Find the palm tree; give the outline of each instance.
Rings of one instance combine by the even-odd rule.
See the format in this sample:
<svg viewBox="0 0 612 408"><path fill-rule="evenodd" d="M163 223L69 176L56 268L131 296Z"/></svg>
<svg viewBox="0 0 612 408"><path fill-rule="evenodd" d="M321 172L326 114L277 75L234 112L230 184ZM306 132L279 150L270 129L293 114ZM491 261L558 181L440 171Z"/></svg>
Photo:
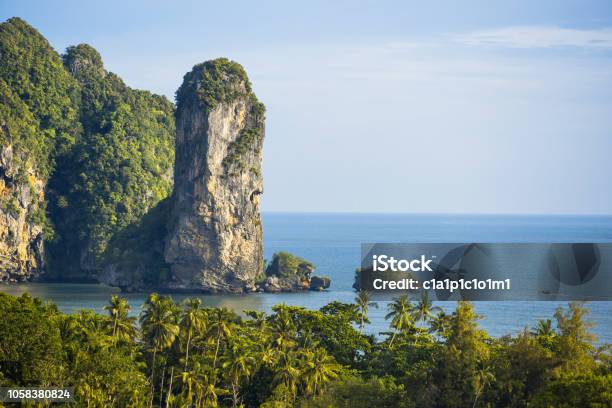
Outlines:
<svg viewBox="0 0 612 408"><path fill-rule="evenodd" d="M235 343L229 347L227 355L222 365L223 368L228 370L228 374L232 387L232 403L233 407L238 407L239 400L239 396L238 394L241 381L246 378L250 378L257 363L256 359L253 357L251 349L243 344Z"/></svg>
<svg viewBox="0 0 612 408"><path fill-rule="evenodd" d="M161 297L155 293L152 293L144 304L140 317L140 321L144 339L149 345L153 351L151 378L152 396L149 404L151 407L154 390L154 377L156 358L157 352L165 349L171 347L175 339L179 332L178 317L178 312L175 303L168 297Z"/></svg>
<svg viewBox="0 0 612 408"><path fill-rule="evenodd" d="M273 379L273 384L276 385L282 384L285 388L287 392L284 393L285 404L289 401L287 397L295 398L297 387L297 382L300 375L300 370L296 367L294 365L298 360L293 352L288 351L286 352L280 352L279 355L278 364Z"/></svg>
<svg viewBox="0 0 612 408"><path fill-rule="evenodd" d="M444 311L440 310L430 321L430 327L429 331L432 333L436 333L438 336L445 337L448 332L450 328L450 319L449 321L450 316L445 313Z"/></svg>
<svg viewBox="0 0 612 408"><path fill-rule="evenodd" d="M185 386L187 387L186 392L187 393L186 397L186 401L190 407L193 400L193 396L194 388L198 387L199 384L197 380L197 373L200 369L200 364L196 361L191 367L191 369L183 372L181 376L183 390L185 391Z"/></svg>
<svg viewBox="0 0 612 408"><path fill-rule="evenodd" d="M226 394L226 390L216 387L216 375L212 373L210 367L195 359L193 360L189 370L183 372L181 378L183 385L183 394L180 398L183 404L179 406L196 407L218 407L218 396Z"/></svg>
<svg viewBox="0 0 612 408"><path fill-rule="evenodd" d="M304 364L301 376L306 385L305 389L307 395L312 396L316 395L322 390L322 386L337 378L341 369L341 365L337 364L334 358L327 353L325 349L321 348L318 348L313 351L306 351L304 354Z"/></svg>
<svg viewBox="0 0 612 408"><path fill-rule="evenodd" d="M232 327L231 320L233 320L234 315L227 308L215 308L209 317L209 334L214 335L216 346L213 363L213 371L215 370L219 352L221 340L224 337L229 337L232 332Z"/></svg>
<svg viewBox="0 0 612 408"><path fill-rule="evenodd" d="M541 337L545 337L550 336L554 334L554 330L552 326L552 322L551 319L540 319L538 321L534 331L532 333L533 335Z"/></svg>
<svg viewBox="0 0 612 408"><path fill-rule="evenodd" d="M429 292L425 291L422 293L421 300L417 304L413 312L413 316L416 322L422 321L425 322L432 320L435 316L435 314L443 310L436 306L432 306L432 302L429 298Z"/></svg>
<svg viewBox="0 0 612 408"><path fill-rule="evenodd" d="M408 332L413 327L414 323L412 315L413 306L409 300L407 295L403 295L398 298L395 298L388 306L389 312L385 317L386 320L392 319L390 325L394 330L389 346L390 349L398 332Z"/></svg>
<svg viewBox="0 0 612 408"><path fill-rule="evenodd" d="M105 326L107 326L108 320L104 317L91 310L81 310L75 317L75 321L74 325L75 331L73 334L82 344L84 344L87 351L91 350L106 349L112 347L114 343L114 339L110 336L106 334Z"/></svg>
<svg viewBox="0 0 612 408"><path fill-rule="evenodd" d="M274 341L280 349L289 349L296 345L295 332L295 325L291 316L285 304L274 307L276 312L272 324L273 333L274 337Z"/></svg>
<svg viewBox="0 0 612 408"><path fill-rule="evenodd" d="M198 298L190 298L185 300L183 312L179 324L180 329L186 334L187 338L185 356L185 365L184 370L187 371L191 341L194 334L202 334L206 328L206 312L201 307L202 301Z"/></svg>
<svg viewBox="0 0 612 408"><path fill-rule="evenodd" d="M213 375L205 374L200 377L199 380L203 386L203 392L201 398L202 405L200 406L214 408L218 407L218 397L221 395L227 394L227 390L217 387L216 382L216 376L213 372Z"/></svg>
<svg viewBox="0 0 612 408"><path fill-rule="evenodd" d="M244 310L244 313L252 319L252 323L261 331L265 331L267 327L267 320L266 318L267 316L265 312L261 312L254 310Z"/></svg>
<svg viewBox="0 0 612 408"><path fill-rule="evenodd" d="M140 321L144 337L155 350L159 351L171 346L179 332L178 319L178 311L174 302L168 297L160 296L153 292L143 305L143 309L140 316Z"/></svg>
<svg viewBox="0 0 612 408"><path fill-rule="evenodd" d="M136 337L137 330L134 324L136 319L128 315L131 308L126 298L114 295L112 295L109 304L103 308L107 310L112 320L112 336L116 345L117 339L125 340L129 342Z"/></svg>
<svg viewBox="0 0 612 408"><path fill-rule="evenodd" d="M356 296L355 301L359 310L360 328L360 333L362 333L366 323L370 323L370 322L367 316L368 314L369 307L378 307L378 304L375 302L370 302L370 295L367 290L361 289L358 293L357 298Z"/></svg>
<svg viewBox="0 0 612 408"><path fill-rule="evenodd" d="M495 379L494 375L487 367L481 366L476 372L474 379L475 392L475 396L473 404L473 408L475 408L477 403L478 398L481 396L487 386L491 384Z"/></svg>
<svg viewBox="0 0 612 408"><path fill-rule="evenodd" d="M265 346L267 345L262 345L262 346L258 354L259 361L265 365L269 366L273 366L277 363L278 359L278 350L274 348Z"/></svg>

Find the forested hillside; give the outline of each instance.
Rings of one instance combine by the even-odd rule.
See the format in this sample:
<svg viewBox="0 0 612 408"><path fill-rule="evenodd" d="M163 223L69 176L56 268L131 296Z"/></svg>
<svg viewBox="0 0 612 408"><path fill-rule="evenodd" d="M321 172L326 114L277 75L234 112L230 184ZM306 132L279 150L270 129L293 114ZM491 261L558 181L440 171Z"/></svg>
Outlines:
<svg viewBox="0 0 612 408"><path fill-rule="evenodd" d="M96 272L104 260L103 255L112 236L133 223L138 222L147 211L171 193L174 150L174 105L164 97L127 87L118 76L104 70L100 55L90 46L82 44L67 49L63 57L65 67L78 82L81 90L80 119L83 129L79 142L69 152L67 160L59 165L48 186L54 195L50 208L56 231L51 260L52 271L79 276Z"/></svg>
<svg viewBox="0 0 612 408"><path fill-rule="evenodd" d="M116 75L104 69L101 57L95 49L84 44L68 48L61 57L40 33L18 17L0 24L0 184L0 224L7 228L0 229L0 280L24 280L44 276L48 279L86 279L92 277L103 263L109 240L129 225L137 223L146 212L171 193L174 152L174 105L164 97L130 88Z"/></svg>

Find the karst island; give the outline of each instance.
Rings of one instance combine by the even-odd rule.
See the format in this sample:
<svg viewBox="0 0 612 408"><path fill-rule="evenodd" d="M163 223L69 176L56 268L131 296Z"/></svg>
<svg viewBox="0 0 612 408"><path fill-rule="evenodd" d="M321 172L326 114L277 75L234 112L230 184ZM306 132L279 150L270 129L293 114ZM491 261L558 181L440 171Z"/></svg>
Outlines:
<svg viewBox="0 0 612 408"><path fill-rule="evenodd" d="M28 281L101 282L129 292L144 291L231 293L323 290L330 286L329 278L314 276L314 264L287 252L276 253L269 262L264 261L260 198L264 191L262 171L262 151L265 134L265 108L255 95L245 70L238 63L222 57L197 64L184 77L173 104L167 98L127 86L117 75L105 69L100 54L86 43L70 47L60 56L40 33L17 17L0 24L0 108L0 281L10 283Z"/></svg>

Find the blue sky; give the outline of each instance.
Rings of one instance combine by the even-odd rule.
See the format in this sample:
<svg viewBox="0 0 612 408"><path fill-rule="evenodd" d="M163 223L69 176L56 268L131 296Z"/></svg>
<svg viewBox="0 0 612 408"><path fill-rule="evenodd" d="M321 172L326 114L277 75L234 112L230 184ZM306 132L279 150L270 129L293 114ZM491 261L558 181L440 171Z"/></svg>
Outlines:
<svg viewBox="0 0 612 408"><path fill-rule="evenodd" d="M101 51L107 69L119 74L129 85L172 97L184 74L196 63L223 55L243 64L268 111L264 161L265 192L262 209L270 211L435 212L478 213L562 213L611 214L612 136L612 1L474 1L468 2L312 1L300 3L277 1L190 2L120 1L89 2L3 1L0 5L0 18L20 16L40 30L57 50L85 41Z"/></svg>

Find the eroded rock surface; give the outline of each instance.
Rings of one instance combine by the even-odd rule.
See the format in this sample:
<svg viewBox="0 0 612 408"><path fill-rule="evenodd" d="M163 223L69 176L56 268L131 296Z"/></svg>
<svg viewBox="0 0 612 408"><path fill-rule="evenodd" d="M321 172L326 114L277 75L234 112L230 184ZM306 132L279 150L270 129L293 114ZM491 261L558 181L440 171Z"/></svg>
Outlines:
<svg viewBox="0 0 612 408"><path fill-rule="evenodd" d="M18 282L38 277L43 271L43 228L36 216L40 211L44 211L42 204L44 200L44 182L40 179L32 168L20 169L14 157L12 145L0 146L0 281ZM0 132L7 132L7 127L0 127Z"/></svg>
<svg viewBox="0 0 612 408"><path fill-rule="evenodd" d="M256 278L262 274L263 264L262 235L259 200L263 190L261 168L264 133L264 109L253 93L245 72L239 64L225 59L218 59L195 66L186 76L177 94L176 126L177 130L174 187L164 258L170 268L171 276L167 286L171 289L194 289L215 292L241 292L252 285Z"/></svg>

